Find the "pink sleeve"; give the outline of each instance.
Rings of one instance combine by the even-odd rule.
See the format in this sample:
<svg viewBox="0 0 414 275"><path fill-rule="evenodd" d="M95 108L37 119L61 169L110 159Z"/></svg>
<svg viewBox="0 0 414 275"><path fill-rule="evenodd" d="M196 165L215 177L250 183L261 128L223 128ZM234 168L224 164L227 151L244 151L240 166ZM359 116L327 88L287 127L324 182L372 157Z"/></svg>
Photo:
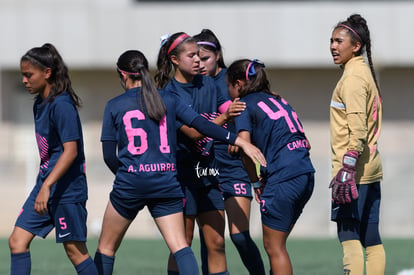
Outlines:
<svg viewBox="0 0 414 275"><path fill-rule="evenodd" d="M220 113L225 113L229 107L232 102L233 101L229 100L227 101L220 106L219 107L218 109Z"/></svg>

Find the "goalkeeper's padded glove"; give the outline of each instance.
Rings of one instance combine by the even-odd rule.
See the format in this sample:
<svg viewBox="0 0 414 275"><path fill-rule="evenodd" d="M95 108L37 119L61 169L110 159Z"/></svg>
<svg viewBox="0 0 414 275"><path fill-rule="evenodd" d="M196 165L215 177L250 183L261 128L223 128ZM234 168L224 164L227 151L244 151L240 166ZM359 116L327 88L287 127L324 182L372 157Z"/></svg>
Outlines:
<svg viewBox="0 0 414 275"><path fill-rule="evenodd" d="M358 199L358 192L355 181L356 168L356 164L358 159L358 151L348 151L343 157L343 167L339 170L337 174L332 180L329 187L332 188L332 198L336 203L343 204L349 203L353 200Z"/></svg>

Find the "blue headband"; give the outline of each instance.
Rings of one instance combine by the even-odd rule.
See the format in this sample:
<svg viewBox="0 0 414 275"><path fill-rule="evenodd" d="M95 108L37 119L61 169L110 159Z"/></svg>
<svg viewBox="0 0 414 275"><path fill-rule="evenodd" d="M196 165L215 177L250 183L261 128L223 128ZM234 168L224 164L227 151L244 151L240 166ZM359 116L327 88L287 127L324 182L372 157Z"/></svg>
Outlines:
<svg viewBox="0 0 414 275"><path fill-rule="evenodd" d="M255 76L256 74L255 65L257 64L261 66L263 68L265 68L265 66L263 62L257 59L253 59L248 65L246 71L246 80L249 81L249 76Z"/></svg>

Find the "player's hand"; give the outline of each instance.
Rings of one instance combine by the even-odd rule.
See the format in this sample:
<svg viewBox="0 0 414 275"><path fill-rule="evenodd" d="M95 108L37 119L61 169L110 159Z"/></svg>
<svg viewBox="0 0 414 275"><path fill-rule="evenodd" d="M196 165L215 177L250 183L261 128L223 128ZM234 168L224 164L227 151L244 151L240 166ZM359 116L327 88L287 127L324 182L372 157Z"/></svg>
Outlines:
<svg viewBox="0 0 414 275"><path fill-rule="evenodd" d="M226 120L228 121L241 114L246 108L246 103L244 102L239 102L240 98L235 98L231 104L229 106L226 112Z"/></svg>
<svg viewBox="0 0 414 275"><path fill-rule="evenodd" d="M260 205L261 201L261 196L263 192L265 185L263 178L260 178L261 186L259 188L255 188L253 185L255 194L255 199Z"/></svg>
<svg viewBox="0 0 414 275"><path fill-rule="evenodd" d="M46 214L47 210L47 204L49 199L50 193L50 188L44 185L43 185L40 190L36 198L34 206L35 210L35 212L41 215L42 215Z"/></svg>
<svg viewBox="0 0 414 275"><path fill-rule="evenodd" d="M260 149L255 146L249 142L238 136L234 144L242 148L244 152L254 163L258 162L261 166L266 167L267 163L265 158Z"/></svg>
<svg viewBox="0 0 414 275"><path fill-rule="evenodd" d="M236 156L240 154L240 147L235 145L228 145L228 152L230 155L234 155Z"/></svg>
<svg viewBox="0 0 414 275"><path fill-rule="evenodd" d="M343 158L343 167L339 170L337 174L332 180L329 187L332 188L332 198L336 203L343 204L351 203L351 201L358 198L358 191L356 185L355 179L356 169L356 165L358 157L358 152L354 151L348 151Z"/></svg>

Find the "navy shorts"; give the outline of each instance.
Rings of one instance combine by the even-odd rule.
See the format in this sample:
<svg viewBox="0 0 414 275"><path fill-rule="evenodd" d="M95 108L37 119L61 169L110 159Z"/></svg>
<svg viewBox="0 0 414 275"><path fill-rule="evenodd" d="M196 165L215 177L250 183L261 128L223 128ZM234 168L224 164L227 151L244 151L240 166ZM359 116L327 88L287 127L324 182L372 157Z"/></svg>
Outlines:
<svg viewBox="0 0 414 275"><path fill-rule="evenodd" d="M250 182L237 181L235 178L234 182L226 182L219 184L220 189L222 193L222 195L224 199L225 200L231 197L246 197L250 199L252 199L252 188Z"/></svg>
<svg viewBox="0 0 414 275"><path fill-rule="evenodd" d="M273 229L284 232L290 232L291 228L296 222L302 212L305 205L309 200L312 194L314 186L314 173L308 173L296 177L284 182L276 184L267 183L261 196L261 204L260 209L263 224Z"/></svg>
<svg viewBox="0 0 414 275"><path fill-rule="evenodd" d="M184 209L184 215L189 216L195 216L200 213L210 211L220 210L224 210L224 202L222 194L219 189L217 185L212 185L208 186L196 186L191 188L187 186L184 187L185 198Z"/></svg>
<svg viewBox="0 0 414 275"><path fill-rule="evenodd" d="M239 156L234 156L230 155L227 151L221 150L217 150L216 153L217 160L219 171L218 180L220 189L225 200L231 197L247 197L252 199L252 188L246 171Z"/></svg>
<svg viewBox="0 0 414 275"><path fill-rule="evenodd" d="M176 213L183 212L183 197L173 198L125 198L125 196L120 195L116 190L112 190L110 194L110 200L113 206L118 213L123 217L128 220L134 220L138 213L140 212L146 205L153 218L156 218Z"/></svg>
<svg viewBox="0 0 414 275"><path fill-rule="evenodd" d="M358 193L359 195L357 200L353 200L350 204L336 204L332 199L331 216L331 220L336 221L342 219L354 219L362 223L379 223L379 215L380 209L381 193L380 182L377 182L369 184L357 184Z"/></svg>
<svg viewBox="0 0 414 275"><path fill-rule="evenodd" d="M69 241L86 241L87 233L87 228L86 224L87 218L87 211L85 206L86 202L78 203L52 204L48 206L48 212L44 215L40 215L34 211L34 203L36 198L37 192L32 192L24 204L19 216L18 217L15 225L28 231L35 235L45 238L54 227L55 229L57 243L61 243Z"/></svg>

